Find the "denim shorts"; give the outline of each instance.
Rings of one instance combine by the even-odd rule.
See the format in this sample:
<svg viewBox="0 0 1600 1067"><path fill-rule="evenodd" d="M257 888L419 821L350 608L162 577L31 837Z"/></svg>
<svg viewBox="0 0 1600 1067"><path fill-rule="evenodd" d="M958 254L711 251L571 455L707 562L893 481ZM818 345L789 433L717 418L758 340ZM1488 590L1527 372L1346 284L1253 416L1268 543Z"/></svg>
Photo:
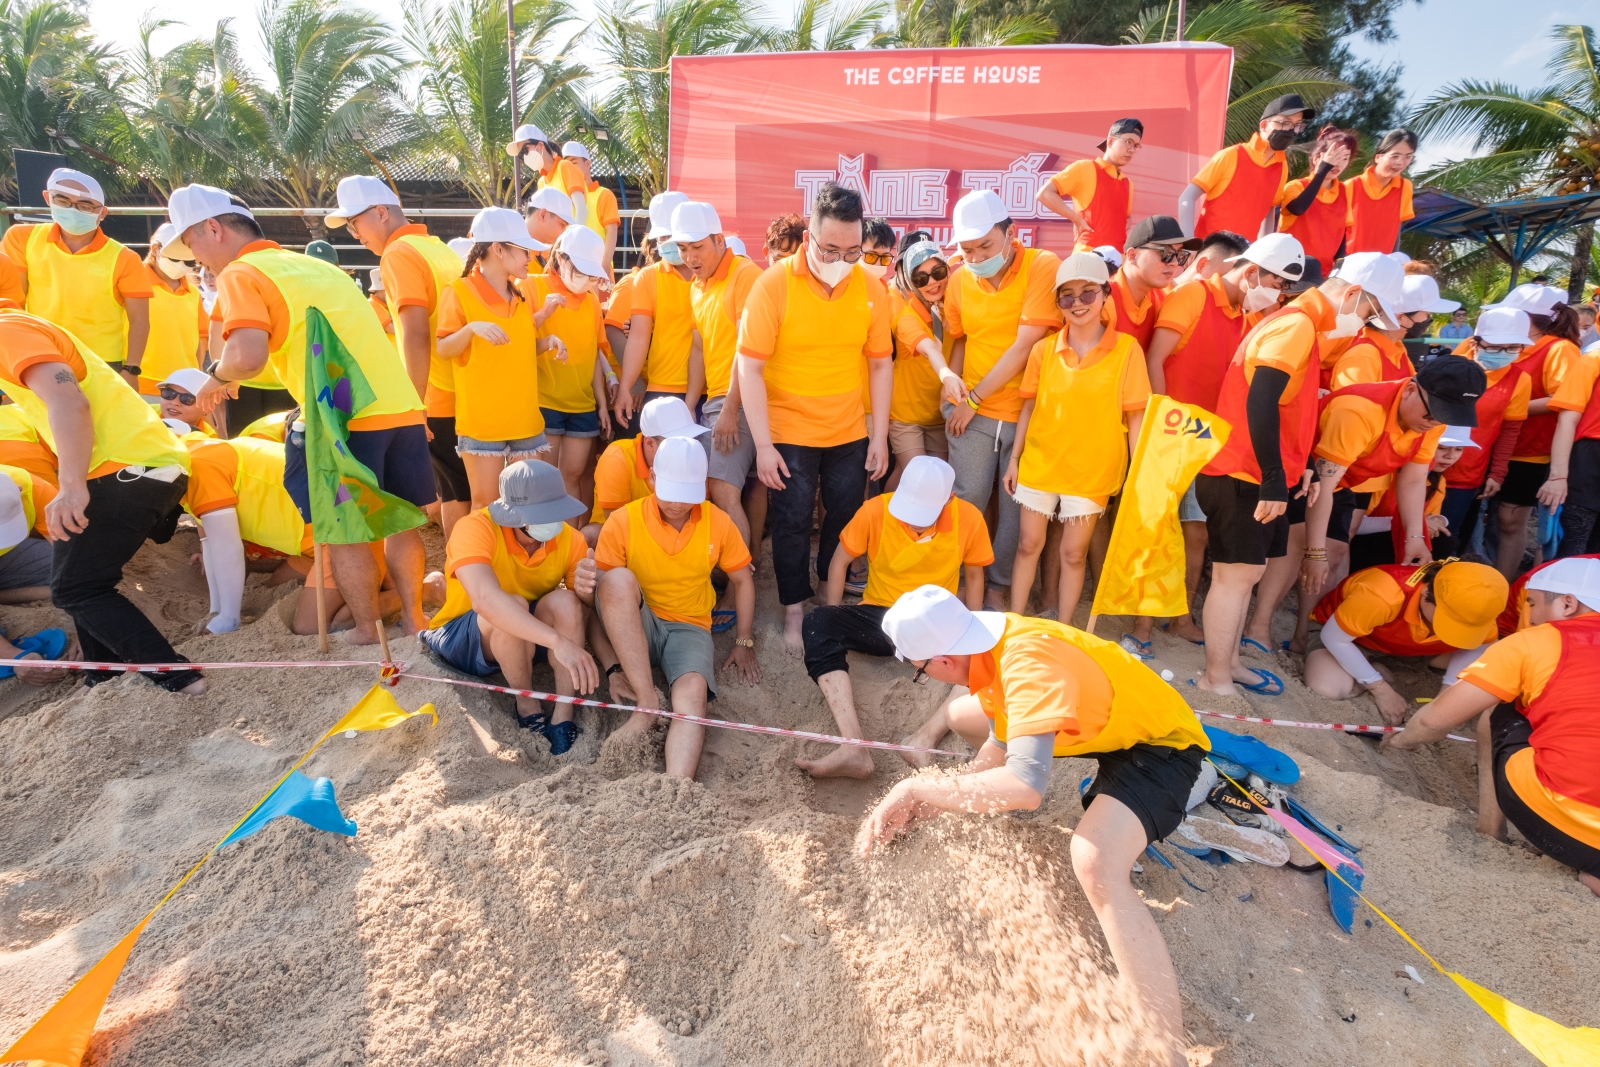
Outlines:
<svg viewBox="0 0 1600 1067"><path fill-rule="evenodd" d="M536 454L550 448L546 435L542 433L532 437L499 441L485 441L458 434L456 448L457 455L468 455L502 457L512 461L533 458Z"/></svg>
<svg viewBox="0 0 1600 1067"><path fill-rule="evenodd" d="M486 677L499 671L498 665L489 663L484 654L477 613L470 610L437 628L421 631L417 637L431 652L459 671L479 677ZM536 646L533 658L534 663L547 661L547 650L542 646ZM534 606L530 604L530 614Z"/></svg>
<svg viewBox="0 0 1600 1067"><path fill-rule="evenodd" d="M570 436L578 438L596 437L600 436L600 423L598 410L591 410L586 412L572 413L541 407L541 412L545 421L545 433L551 436Z"/></svg>

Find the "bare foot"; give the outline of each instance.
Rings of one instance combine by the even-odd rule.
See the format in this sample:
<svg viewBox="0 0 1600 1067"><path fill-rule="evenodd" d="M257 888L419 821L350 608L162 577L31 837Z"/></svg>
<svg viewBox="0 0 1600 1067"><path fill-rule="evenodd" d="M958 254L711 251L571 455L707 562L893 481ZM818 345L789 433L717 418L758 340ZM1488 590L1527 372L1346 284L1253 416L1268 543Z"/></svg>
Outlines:
<svg viewBox="0 0 1600 1067"><path fill-rule="evenodd" d="M785 606L784 648L788 654L795 657L803 656L804 652L802 633L802 626L805 606L801 603Z"/></svg>
<svg viewBox="0 0 1600 1067"><path fill-rule="evenodd" d="M1200 689L1220 695L1235 696L1238 692L1232 679L1221 685L1213 684L1204 673L1193 679L1195 685Z"/></svg>
<svg viewBox="0 0 1600 1067"><path fill-rule="evenodd" d="M1506 829L1506 825L1504 819L1496 820L1492 818L1486 818L1480 815L1475 827L1477 832L1503 842L1509 841L1509 836Z"/></svg>
<svg viewBox="0 0 1600 1067"><path fill-rule="evenodd" d="M633 705L637 703L636 694L622 671L610 676L609 689L612 703Z"/></svg>
<svg viewBox="0 0 1600 1067"><path fill-rule="evenodd" d="M925 753L901 752L897 754L910 766L917 769L922 769L932 765L933 758L931 754ZM937 748L938 740L930 742L924 737L917 734L913 734L900 739L899 744L923 748Z"/></svg>
<svg viewBox="0 0 1600 1067"><path fill-rule="evenodd" d="M340 639L348 645L359 646L367 646L379 644L379 638L375 626L358 624L340 633Z"/></svg>
<svg viewBox="0 0 1600 1067"><path fill-rule="evenodd" d="M1154 628L1154 619L1150 617L1137 617L1130 632L1141 644L1149 642Z"/></svg>
<svg viewBox="0 0 1600 1067"><path fill-rule="evenodd" d="M1594 894L1600 898L1600 877L1586 873L1579 873L1579 882L1589 889Z"/></svg>
<svg viewBox="0 0 1600 1067"><path fill-rule="evenodd" d="M1194 643L1202 643L1204 639L1204 632L1193 620L1189 615L1185 614L1172 619L1168 624L1166 628L1169 634Z"/></svg>
<svg viewBox="0 0 1600 1067"><path fill-rule="evenodd" d="M990 584L985 591L984 605L986 610L1004 612L1009 611L1009 597L1010 591L1009 587L1000 587Z"/></svg>
<svg viewBox="0 0 1600 1067"><path fill-rule="evenodd" d="M422 600L425 605L442 605L446 597L446 580L444 574L440 571L434 571L425 576L422 589Z"/></svg>
<svg viewBox="0 0 1600 1067"><path fill-rule="evenodd" d="M876 770L869 751L855 746L839 745L833 752L818 760L796 759L795 764L814 778L843 777L862 779L871 777Z"/></svg>
<svg viewBox="0 0 1600 1067"><path fill-rule="evenodd" d="M182 695L193 696L198 696L204 694L206 690L206 681L202 678L195 681L177 691Z"/></svg>

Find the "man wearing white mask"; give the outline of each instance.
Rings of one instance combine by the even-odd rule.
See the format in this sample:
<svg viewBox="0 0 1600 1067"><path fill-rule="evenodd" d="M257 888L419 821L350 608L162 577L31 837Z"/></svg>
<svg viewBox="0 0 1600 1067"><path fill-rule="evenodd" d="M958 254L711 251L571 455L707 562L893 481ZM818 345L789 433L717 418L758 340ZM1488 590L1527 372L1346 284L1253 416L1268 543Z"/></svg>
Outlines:
<svg viewBox="0 0 1600 1067"><path fill-rule="evenodd" d="M543 255L537 254L530 260L529 275L543 273L547 266L548 248L552 246L569 225L577 224L570 200L559 191L549 188L540 188L527 201L525 214L527 231L537 245L543 246L547 250Z"/></svg>
<svg viewBox="0 0 1600 1067"><path fill-rule="evenodd" d="M620 220L616 195L593 179L591 155L587 146L577 141L568 141L562 147L563 162L570 163L581 173L586 183L585 193L586 209L584 223L605 240L606 263L613 261Z"/></svg>
<svg viewBox="0 0 1600 1067"><path fill-rule="evenodd" d="M206 349L209 320L187 262L162 255L162 248L178 235L170 223L165 223L152 235L145 263L146 274L152 293L149 305L150 331L145 353L136 379L138 391L152 403L157 402L160 384L175 370L201 367Z"/></svg>
<svg viewBox="0 0 1600 1067"><path fill-rule="evenodd" d="M512 141L506 145L507 155L520 160L538 175L538 189L553 188L570 199L572 217L567 221L582 224L587 220L587 179L574 163L562 158L554 142L535 124L523 124L517 128Z"/></svg>
<svg viewBox="0 0 1600 1067"><path fill-rule="evenodd" d="M94 177L70 168L56 168L49 177L44 194L53 222L16 225L7 230L1 247L20 272L26 310L67 330L97 355L136 384L149 333L150 282L137 254L106 235L99 227L107 214L103 189Z"/></svg>
<svg viewBox="0 0 1600 1067"><path fill-rule="evenodd" d="M638 271L633 280L627 343L621 362L620 385L614 404L617 421L633 432L638 430L637 407L660 396L677 395L693 408L703 391L704 375L692 382L690 376L691 351L697 347L690 289L694 274L684 262L677 243L672 238L673 209L689 200L685 194L671 191L658 194L650 202L651 227L646 239L655 241L660 260ZM642 373L646 384L642 400L632 391Z"/></svg>

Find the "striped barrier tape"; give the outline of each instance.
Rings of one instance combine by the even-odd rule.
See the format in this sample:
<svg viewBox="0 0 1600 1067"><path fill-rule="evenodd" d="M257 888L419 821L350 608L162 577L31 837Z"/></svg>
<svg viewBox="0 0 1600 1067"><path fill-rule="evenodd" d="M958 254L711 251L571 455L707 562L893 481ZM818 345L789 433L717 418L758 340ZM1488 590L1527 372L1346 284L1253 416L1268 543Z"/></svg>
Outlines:
<svg viewBox="0 0 1600 1067"><path fill-rule="evenodd" d="M1193 711L1198 715L1268 725L1334 731L1389 734L1401 732L1404 728L1396 726L1309 722L1238 715L1195 708ZM1475 743L1475 739L1449 734L1450 739Z"/></svg>

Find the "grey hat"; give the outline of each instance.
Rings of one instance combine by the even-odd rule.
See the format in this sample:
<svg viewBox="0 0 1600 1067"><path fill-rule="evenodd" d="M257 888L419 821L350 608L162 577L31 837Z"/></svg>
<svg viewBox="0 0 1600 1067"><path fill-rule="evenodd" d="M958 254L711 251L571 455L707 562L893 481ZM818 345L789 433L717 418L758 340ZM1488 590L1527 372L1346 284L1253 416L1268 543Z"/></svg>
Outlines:
<svg viewBox="0 0 1600 1067"><path fill-rule="evenodd" d="M522 460L505 467L499 477L499 498L488 506L489 515L497 525L515 527L562 521L582 514L587 510L581 502L567 494L561 472L555 467L540 460Z"/></svg>

